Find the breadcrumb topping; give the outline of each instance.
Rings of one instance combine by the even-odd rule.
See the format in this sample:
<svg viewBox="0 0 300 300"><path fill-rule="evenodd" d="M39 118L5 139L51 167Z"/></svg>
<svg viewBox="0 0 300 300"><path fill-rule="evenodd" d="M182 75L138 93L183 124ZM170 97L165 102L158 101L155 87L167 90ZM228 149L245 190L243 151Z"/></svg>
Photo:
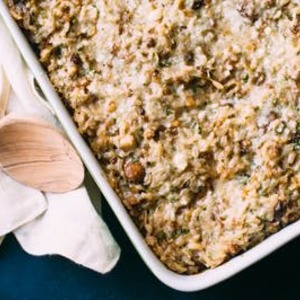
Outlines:
<svg viewBox="0 0 300 300"><path fill-rule="evenodd" d="M299 113L300 57L300 6L297 0L123 0L21 0L6 0L12 14L27 33L54 86L69 108L81 134L86 138L106 173L108 179L140 229L146 241L164 264L178 273L193 274L215 267L258 243L300 217L299 185L300 181L300 117Z"/></svg>

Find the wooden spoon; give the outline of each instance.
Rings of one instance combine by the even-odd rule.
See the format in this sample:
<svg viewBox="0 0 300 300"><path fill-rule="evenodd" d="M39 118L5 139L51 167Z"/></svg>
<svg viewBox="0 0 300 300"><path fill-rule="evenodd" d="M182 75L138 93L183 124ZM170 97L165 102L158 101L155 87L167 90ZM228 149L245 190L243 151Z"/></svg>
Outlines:
<svg viewBox="0 0 300 300"><path fill-rule="evenodd" d="M18 181L28 186L35 188L44 192L61 193L73 190L80 186L84 178L84 167L78 155L70 143L54 128L40 120L36 119L25 119L6 117L0 124L0 164L9 175Z"/></svg>

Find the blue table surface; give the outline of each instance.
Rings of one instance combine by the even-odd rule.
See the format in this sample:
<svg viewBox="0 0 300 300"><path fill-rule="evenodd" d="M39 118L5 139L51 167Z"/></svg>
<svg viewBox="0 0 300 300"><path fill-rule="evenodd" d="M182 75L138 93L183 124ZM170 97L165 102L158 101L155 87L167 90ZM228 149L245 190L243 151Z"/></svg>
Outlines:
<svg viewBox="0 0 300 300"><path fill-rule="evenodd" d="M77 265L61 257L56 256L48 257L34 257L25 253L20 247L12 235L8 236L0 248L0 300L46 299L70 299L74 300L81 299L162 299L203 299L207 300L214 299L222 300L229 299L300 299L300 243L300 238L295 240L272 255L231 279L214 287L201 292L193 293L184 293L173 290L165 286L156 279L143 263L108 206L104 203L103 208L105 219L122 249L121 259L115 269L107 275L101 275Z"/></svg>

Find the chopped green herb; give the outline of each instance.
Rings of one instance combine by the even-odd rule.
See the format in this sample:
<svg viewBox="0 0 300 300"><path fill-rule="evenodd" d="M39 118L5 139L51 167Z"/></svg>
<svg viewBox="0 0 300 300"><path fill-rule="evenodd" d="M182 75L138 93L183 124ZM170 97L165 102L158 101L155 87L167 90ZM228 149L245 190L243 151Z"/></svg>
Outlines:
<svg viewBox="0 0 300 300"><path fill-rule="evenodd" d="M293 138L292 143L294 143L294 149L298 151L300 150L300 135L297 135Z"/></svg>
<svg viewBox="0 0 300 300"><path fill-rule="evenodd" d="M162 230L161 230L156 234L156 238L161 241L162 240L166 239L166 237L167 237L165 232Z"/></svg>
<svg viewBox="0 0 300 300"><path fill-rule="evenodd" d="M172 203L174 203L178 202L178 199L176 197L172 196L170 199L171 204Z"/></svg>
<svg viewBox="0 0 300 300"><path fill-rule="evenodd" d="M176 238L182 235L188 234L190 231L189 229L185 228L179 228L181 229L174 230L171 235L173 237L171 238Z"/></svg>
<svg viewBox="0 0 300 300"><path fill-rule="evenodd" d="M192 77L189 81L184 84L185 89L189 90L189 89L193 91L193 93L196 93L199 87L200 89L201 85L200 82L201 79L197 77Z"/></svg>
<svg viewBox="0 0 300 300"><path fill-rule="evenodd" d="M173 111L172 110L169 106L165 106L163 110L164 112L167 116L171 115Z"/></svg>
<svg viewBox="0 0 300 300"><path fill-rule="evenodd" d="M171 65L170 54L168 53L161 53L159 54L158 55L158 66L162 68L166 67L170 67Z"/></svg>
<svg viewBox="0 0 300 300"><path fill-rule="evenodd" d="M198 123L198 134L202 134L202 128Z"/></svg>
<svg viewBox="0 0 300 300"><path fill-rule="evenodd" d="M141 128L137 128L134 132L134 135L137 140L141 140L143 136L144 130L142 127Z"/></svg>
<svg viewBox="0 0 300 300"><path fill-rule="evenodd" d="M296 143L294 147L295 150L299 151L300 149L300 142L298 143Z"/></svg>
<svg viewBox="0 0 300 300"><path fill-rule="evenodd" d="M247 175L242 175L238 177L238 180L240 184L245 185L249 182L249 178L251 178Z"/></svg>
<svg viewBox="0 0 300 300"><path fill-rule="evenodd" d="M248 82L249 78L249 75L246 73L244 73L244 75L243 73L241 77L242 79L245 83Z"/></svg>

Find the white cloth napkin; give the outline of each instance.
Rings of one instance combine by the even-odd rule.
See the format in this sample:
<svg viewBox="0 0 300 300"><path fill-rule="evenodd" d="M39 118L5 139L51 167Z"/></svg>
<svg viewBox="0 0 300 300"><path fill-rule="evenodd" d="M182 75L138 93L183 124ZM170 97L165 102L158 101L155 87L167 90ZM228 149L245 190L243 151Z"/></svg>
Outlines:
<svg viewBox="0 0 300 300"><path fill-rule="evenodd" d="M0 175L0 236L4 236L9 233L15 229L32 220L40 215L47 210L47 202L43 194L40 192L31 188L26 187L9 177L3 172L1 170Z"/></svg>
<svg viewBox="0 0 300 300"><path fill-rule="evenodd" d="M0 246L6 234L13 232L23 249L32 255L58 254L86 267L101 273L106 273L114 267L120 256L120 248L114 240L108 228L94 208L85 187L65 194L45 194L32 188L26 187L7 176L4 172L0 170ZM28 70L24 63L3 22L0 17L0 68L2 64L13 90L8 103L7 114L20 113L25 117L29 115L37 116L58 127L58 122L47 107L39 101L30 84L28 74ZM97 201L101 200L99 192Z"/></svg>

